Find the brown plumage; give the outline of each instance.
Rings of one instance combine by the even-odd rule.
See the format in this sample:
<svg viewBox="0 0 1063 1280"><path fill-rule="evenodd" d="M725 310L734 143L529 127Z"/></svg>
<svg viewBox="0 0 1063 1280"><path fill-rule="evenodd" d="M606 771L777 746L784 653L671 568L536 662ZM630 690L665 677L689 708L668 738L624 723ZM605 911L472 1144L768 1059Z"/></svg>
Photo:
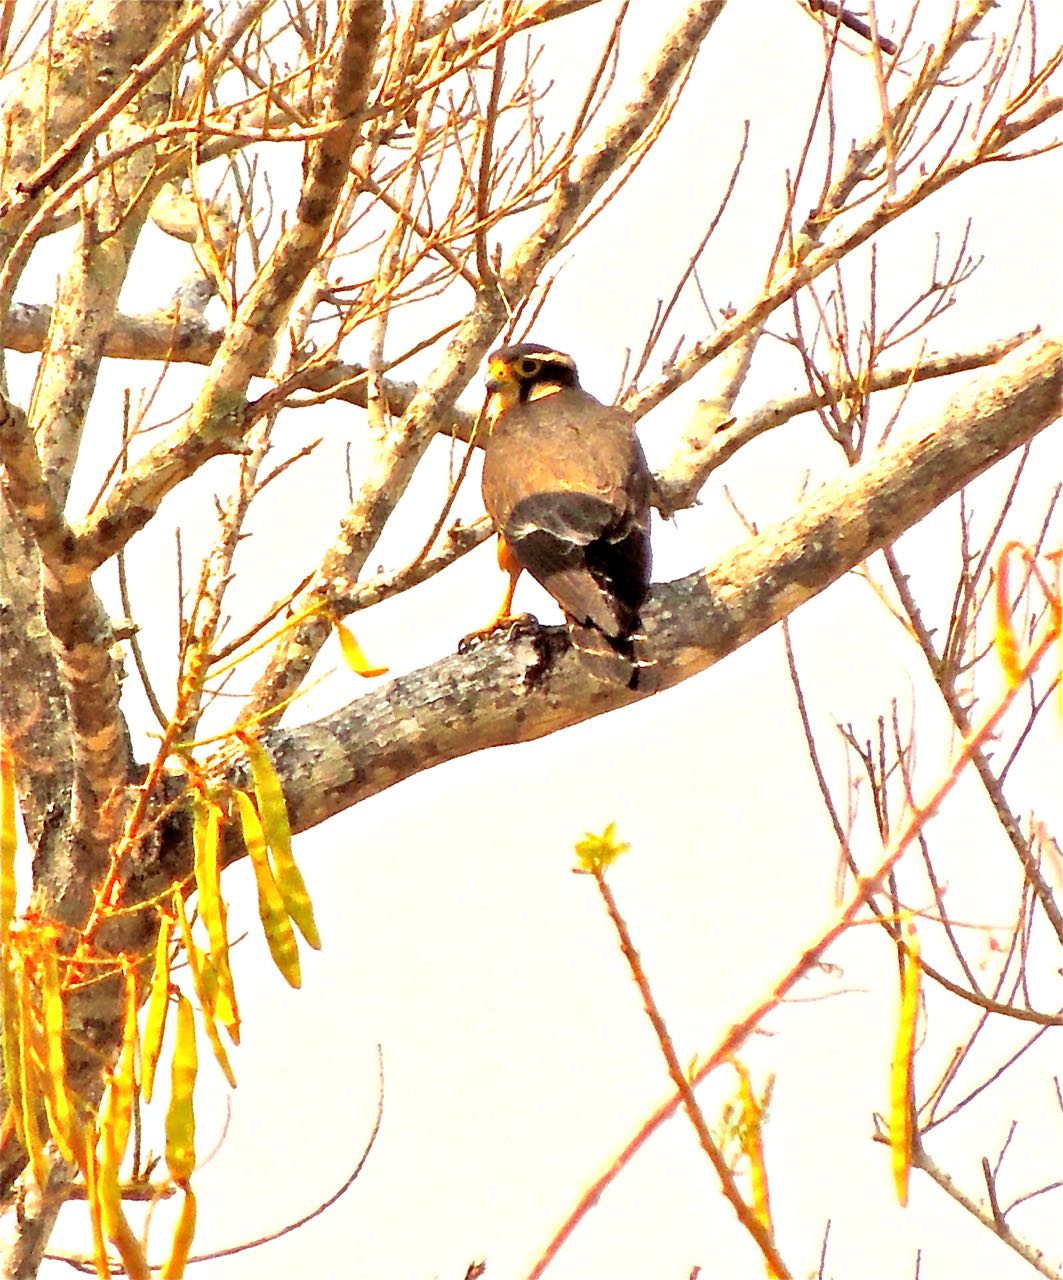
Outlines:
<svg viewBox="0 0 1063 1280"><path fill-rule="evenodd" d="M499 560L512 579L498 621L509 615L515 581L524 568L558 601L568 618L573 640L597 676L637 687L640 667L645 664L636 652L642 608L650 580L649 510L653 481L628 412L604 405L579 386L575 365L569 356L538 345L524 344L498 349L489 358L488 377L490 434L485 446L482 496L500 537Z"/></svg>

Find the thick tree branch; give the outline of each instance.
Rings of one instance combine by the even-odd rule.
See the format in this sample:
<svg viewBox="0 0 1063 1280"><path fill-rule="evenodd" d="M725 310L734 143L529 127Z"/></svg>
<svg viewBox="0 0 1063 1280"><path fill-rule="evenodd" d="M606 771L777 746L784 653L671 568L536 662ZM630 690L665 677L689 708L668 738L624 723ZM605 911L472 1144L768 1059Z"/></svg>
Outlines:
<svg viewBox="0 0 1063 1280"><path fill-rule="evenodd" d="M46 480L29 422L21 408L0 394L0 462L3 466L3 493L9 505L11 515L21 518L44 560L58 566L64 562L72 550L74 537L63 515L61 507Z"/></svg>
<svg viewBox="0 0 1063 1280"><path fill-rule="evenodd" d="M324 122L331 127L310 147L307 174L292 226L283 234L277 249L248 292L222 342L185 425L175 435L151 449L115 486L83 531L81 555L86 564L99 565L121 548L151 517L169 491L214 456L239 448L246 428L245 393L253 374L268 360L270 349L302 284L320 254L358 137L384 12L378 0L349 5L340 16L341 43Z"/></svg>
<svg viewBox="0 0 1063 1280"><path fill-rule="evenodd" d="M171 363L212 364L226 333L197 314L169 310L140 315L120 314L114 316L105 338L103 355L117 359ZM366 369L364 365L318 359L286 380L283 387L294 400L302 392L365 409L368 403ZM2 332L6 348L27 354L43 350L51 323L52 309L48 304L14 303ZM382 377L380 383L388 414L402 416L418 391L417 383ZM441 417L439 433L470 441L477 415L455 405ZM275 352L272 345L253 366L252 377L264 377L273 365Z"/></svg>
<svg viewBox="0 0 1063 1280"><path fill-rule="evenodd" d="M35 766L64 778L73 763L70 846L99 851L111 843L115 814L108 807L128 781L132 760L126 725L118 710L119 683L112 654L114 634L87 573L77 562L76 544L62 512L103 353L103 346L147 209L143 196L152 178L153 149L145 144L95 186L94 199L83 208L77 246L61 281L58 303L41 356L48 377L40 377L29 417L9 405L0 428L0 455L7 470L5 492L16 517L32 533L41 564L33 550L8 543L22 561L17 571L23 578L39 574L36 597L22 617L11 648L19 650L19 664L52 671L39 690L23 691L23 699L37 697ZM152 78L127 77L138 92L124 91L117 98L125 114L109 121L117 134L141 137L169 113L174 77L158 68L190 34L181 27L179 40L163 41L164 54L148 60ZM51 693L57 680L66 700L66 716L56 721ZM21 707L15 737L25 731L26 707ZM42 186L57 170L46 167L37 176ZM61 112L66 108L52 96L51 108ZM39 813L28 816L35 829L42 819ZM108 44L110 26L97 36Z"/></svg>
<svg viewBox="0 0 1063 1280"><path fill-rule="evenodd" d="M1044 24L1025 10L988 31L992 0L961 0L930 47L875 66L880 111L852 127L867 140L847 151L850 116L829 48L803 151L786 178L786 209L766 277L747 281L745 314L728 313L715 333L701 325L625 404L639 418L701 370L706 399L692 416L662 426L681 438L661 478L662 505L689 505L714 469L759 433L826 404L830 415L866 419L874 393L960 372L961 391L919 429L902 395L898 429L783 522L682 580L656 585L645 613L649 666L638 694L593 681L560 627L502 638L385 684L315 723L287 729L276 713L298 689L337 617L422 581L489 534L487 518L455 527L397 573L366 575L389 522L436 433L474 441L479 419L456 402L503 331L519 338L550 299L546 268L602 211L631 239L618 192L665 127L726 0L684 0L674 27L636 61L643 74L623 89L620 31L635 6L621 4L576 114L546 94L535 42L513 37L601 0L444 0L386 7L380 0L242 0L178 54L203 0L28 0L0 7L0 47L11 70L0 139L0 346L42 354L25 413L1 400L0 705L33 858L28 911L5 937L5 970L30 1017L47 978L37 957L57 960L63 984L65 1080L79 1120L96 1116L123 1033L124 968L146 977L172 894L192 888L194 798L250 785L243 751L174 744L193 735L203 672L220 669L219 627L250 500L314 446L269 455L271 426L281 411L338 399L333 429L365 432L370 460L350 478L353 496L327 555L305 565L288 626L270 640L270 667L242 708L280 775L294 831L304 830L417 773L474 751L538 738L687 679L764 631L898 537L1059 414L1061 344L1029 335L892 369L878 362L938 315L966 277L966 238L956 264L883 330L873 269L867 306L851 281L872 238L963 172L1050 149L1025 138L1063 107L1047 90L1062 54L1044 59ZM146 770L135 761L122 710L115 629L94 589L94 573L141 529L158 543L160 503L214 455L243 454L240 483L198 580L178 546L178 707ZM157 406L158 436L138 426L124 470L80 529L65 508L71 478L97 484L107 465L87 414L108 416L108 388L95 385L103 357L201 364L190 399L175 402L171 377ZM29 1125L19 1130L0 1095L0 1274L33 1277L73 1169L39 1153ZM173 183L151 213L176 253L197 258L203 274L144 316L119 316L116 302L147 208L162 182ZM793 300L811 388L732 418L767 317ZM43 237L77 220L80 235L52 306L13 303L10 295ZM851 923L901 851L899 844L751 1017L728 1033L731 1048ZM633 387L694 283L700 248L653 326ZM1025 984L1030 896L1026 885L1003 975ZM964 580L956 620L992 598L988 550ZM16 1099L31 1077L32 1037L24 1034L10 1083ZM274 143L294 141L304 156L302 176L288 183ZM225 822L226 861L246 857L234 820ZM227 322L214 328L201 311L219 290ZM492 58L506 57L487 110L482 106ZM978 740L948 775L945 791L977 755ZM1059 641L1042 617L1036 654ZM431 368L418 385L384 375ZM1004 989L981 1012L1007 1013ZM228 640L229 655L268 624ZM1014 611L1020 658L1029 629ZM902 880L891 906L914 900ZM226 942L208 931L213 962ZM1030 686L1032 725L1043 691ZM831 297L813 281L838 276Z"/></svg>
<svg viewBox="0 0 1063 1280"><path fill-rule="evenodd" d="M985 470L1044 429L1059 415L1063 352L1058 341L1040 337L1023 345L954 397L938 418L870 457L812 496L795 516L731 552L709 569L655 588L645 618L662 689L689 678L755 637L900 535ZM293 827L303 830L394 784L445 761L489 747L538 738L635 700L641 695L592 680L576 656L565 652L562 633L552 629L536 639L495 639L470 655L451 657L394 682L313 725L268 733L264 741L287 784Z"/></svg>
<svg viewBox="0 0 1063 1280"><path fill-rule="evenodd" d="M1026 331L965 352L923 354L915 365L875 366L857 382L834 381L823 390L800 392L765 402L745 417L720 424L721 412L715 399L699 403L691 421L665 471L656 476L668 509L674 512L692 504L711 473L752 439L801 415L844 399L902 387L932 379L974 370L993 363L1031 338L1036 331Z"/></svg>
<svg viewBox="0 0 1063 1280"><path fill-rule="evenodd" d="M159 62L145 57L183 7L183 0L92 0L88 3L59 5L51 39L41 40L32 58L5 85L5 105L0 123L0 135L7 139L0 183L5 191L30 183L29 195L58 182L84 155L93 138L158 69ZM0 206L3 229L7 235L35 212L33 202L27 197ZM179 29L179 38L163 40L161 62L166 62L203 17L192 12ZM93 74L85 74L89 56Z"/></svg>
<svg viewBox="0 0 1063 1280"><path fill-rule="evenodd" d="M78 242L61 280L41 364L48 376L40 379L33 398L30 425L40 450L45 479L57 504L65 505L100 367L111 322L148 209L148 201L140 197L151 178L153 151L146 147L134 155L115 182L104 184L78 227ZM139 114L164 118L169 106L169 96L148 91L139 102ZM122 121L116 126L141 132L146 120Z"/></svg>
<svg viewBox="0 0 1063 1280"><path fill-rule="evenodd" d="M570 173L558 179L537 229L523 239L494 282L485 286L476 304L460 324L443 361L419 389L401 419L382 440L368 477L298 609L308 614L307 620L287 633L258 684L244 713L251 717L290 697L305 677L331 629L314 607L333 596L351 597L366 560L408 484L429 440L437 431L507 319L526 301L544 270L608 180L615 175L648 132L724 7L725 0L691 4L667 36L644 74L638 96L624 107L596 147L572 164Z"/></svg>
<svg viewBox="0 0 1063 1280"><path fill-rule="evenodd" d="M130 57L132 69L118 88L67 137L38 169L18 183L18 198L0 203L0 225L7 231L9 222L19 225L33 215L40 192L54 185L86 155L93 141L119 113L123 111L143 87L173 58L205 18L205 11L197 5L147 58ZM152 35L153 28L136 21L130 22L127 9L127 31L141 41ZM84 110L85 85L83 79L78 82L75 102L66 102L65 107ZM156 22L167 17L166 8L155 0L153 16ZM100 75L95 81L103 87L108 81ZM176 14L181 4L170 4Z"/></svg>
<svg viewBox="0 0 1063 1280"><path fill-rule="evenodd" d="M67 709L51 643L40 615L40 559L29 531L4 507L0 505L0 674L0 709L5 741L20 763L18 779L27 834L32 847L38 848L46 817L57 796L69 795L71 771ZM19 679L8 677L17 671Z"/></svg>
<svg viewBox="0 0 1063 1280"><path fill-rule="evenodd" d="M96 831L99 843L106 843L109 831L100 827L107 799L127 780L131 760L124 722L118 714L119 691L110 651L114 636L88 576L66 565L72 537L41 472L38 455L28 432L16 432L9 441L7 425L25 419L18 408L1 401L0 456L7 469L4 496L11 509L2 540L5 556L2 607L13 615L5 627L4 657L17 663L20 670L37 670L40 684L12 680L2 703L13 748L25 739L35 743L25 760L22 782L31 798L56 800L55 782L68 778L73 764L75 827L83 838ZM31 830L38 831L44 815L39 808L26 816ZM23 541L23 527L34 541Z"/></svg>

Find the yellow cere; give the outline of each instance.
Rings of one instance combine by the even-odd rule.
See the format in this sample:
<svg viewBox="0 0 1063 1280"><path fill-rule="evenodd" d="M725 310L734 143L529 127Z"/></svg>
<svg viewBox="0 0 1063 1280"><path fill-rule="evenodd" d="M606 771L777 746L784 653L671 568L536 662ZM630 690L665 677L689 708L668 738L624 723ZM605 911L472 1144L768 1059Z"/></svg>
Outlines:
<svg viewBox="0 0 1063 1280"><path fill-rule="evenodd" d="M491 381L503 382L509 385L514 384L515 380L513 370L509 363L503 359L497 359L490 362L489 367L489 376Z"/></svg>

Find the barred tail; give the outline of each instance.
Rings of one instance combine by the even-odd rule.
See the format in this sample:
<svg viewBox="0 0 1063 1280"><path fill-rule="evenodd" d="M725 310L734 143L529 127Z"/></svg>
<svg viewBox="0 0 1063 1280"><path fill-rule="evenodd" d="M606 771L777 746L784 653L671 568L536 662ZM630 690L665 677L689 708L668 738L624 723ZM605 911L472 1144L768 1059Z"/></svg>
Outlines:
<svg viewBox="0 0 1063 1280"><path fill-rule="evenodd" d="M657 665L649 653L646 635L640 630L616 637L611 637L594 625L572 622L570 626L570 635L583 663L594 677L602 681L621 685L630 689L648 691L654 687L653 668Z"/></svg>

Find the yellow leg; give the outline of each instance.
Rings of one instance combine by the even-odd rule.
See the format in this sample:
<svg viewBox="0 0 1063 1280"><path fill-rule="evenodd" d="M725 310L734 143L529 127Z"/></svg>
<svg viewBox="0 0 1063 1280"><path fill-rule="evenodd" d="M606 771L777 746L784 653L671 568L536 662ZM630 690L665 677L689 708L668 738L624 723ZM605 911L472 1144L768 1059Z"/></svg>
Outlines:
<svg viewBox="0 0 1063 1280"><path fill-rule="evenodd" d="M459 647L461 651L471 648L498 630L515 621L512 614L512 604L517 582L523 570L513 556L508 544L499 535L497 549L497 557L500 568L508 575L508 584L501 606L490 623L470 633L463 638Z"/></svg>
<svg viewBox="0 0 1063 1280"><path fill-rule="evenodd" d="M500 626L512 616L512 604L518 579L523 571L522 566L516 561L506 540L499 535L496 552L499 566L508 576L509 580L502 604L488 631Z"/></svg>

